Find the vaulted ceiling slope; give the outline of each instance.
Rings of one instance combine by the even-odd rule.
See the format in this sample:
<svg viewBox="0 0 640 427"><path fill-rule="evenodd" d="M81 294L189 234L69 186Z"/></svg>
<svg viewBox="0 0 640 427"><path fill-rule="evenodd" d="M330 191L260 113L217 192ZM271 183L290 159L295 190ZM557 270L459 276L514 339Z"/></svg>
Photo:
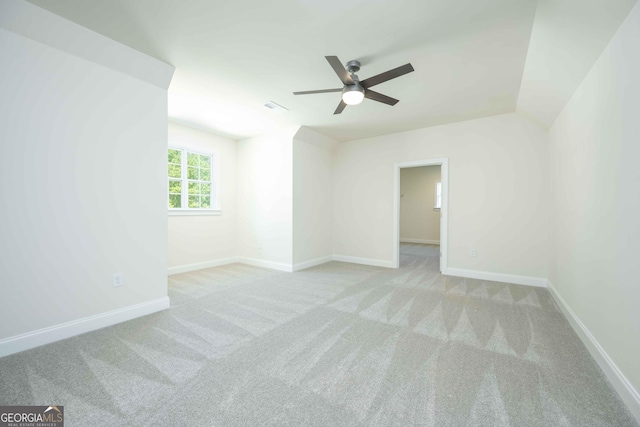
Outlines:
<svg viewBox="0 0 640 427"><path fill-rule="evenodd" d="M538 0L538 4L517 106L518 111L524 113L546 128L550 127L636 3L636 0Z"/></svg>
<svg viewBox="0 0 640 427"><path fill-rule="evenodd" d="M37 5L177 67L169 92L169 118L236 138L250 137L286 125L306 125L340 141L362 138L516 111L522 111L544 126L551 124L637 0L400 0L283 0L271 3L260 0L227 1L189 0L159 2L155 0L29 0ZM415 67L415 72L377 86L380 92L401 100L393 107L367 100L358 106L349 107L340 115L332 115L341 96L337 93L296 97L291 92L341 87L338 79L324 58L336 54L344 63L355 58L363 64L358 74L363 79L409 62ZM273 100L290 111L279 114L263 106Z"/></svg>

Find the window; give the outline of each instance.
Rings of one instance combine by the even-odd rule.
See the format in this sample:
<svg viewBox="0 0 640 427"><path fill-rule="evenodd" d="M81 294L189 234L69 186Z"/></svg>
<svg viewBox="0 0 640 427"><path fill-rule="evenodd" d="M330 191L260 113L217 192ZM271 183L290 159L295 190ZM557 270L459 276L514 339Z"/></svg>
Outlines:
<svg viewBox="0 0 640 427"><path fill-rule="evenodd" d="M442 197L442 189L441 182L436 182L435 185L435 202L434 209L441 209Z"/></svg>
<svg viewBox="0 0 640 427"><path fill-rule="evenodd" d="M171 213L181 213L188 212L195 213L199 212L204 213L218 210L217 197L214 178L214 155L197 153L182 149L168 148L168 207Z"/></svg>

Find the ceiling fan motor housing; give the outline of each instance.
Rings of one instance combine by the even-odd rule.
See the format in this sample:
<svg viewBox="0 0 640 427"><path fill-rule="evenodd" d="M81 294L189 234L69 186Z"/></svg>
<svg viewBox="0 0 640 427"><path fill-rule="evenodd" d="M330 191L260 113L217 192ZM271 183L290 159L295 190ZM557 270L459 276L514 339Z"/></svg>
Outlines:
<svg viewBox="0 0 640 427"><path fill-rule="evenodd" d="M353 74L359 71L361 66L360 62L356 60L352 60L348 62L347 63L345 67L350 74Z"/></svg>

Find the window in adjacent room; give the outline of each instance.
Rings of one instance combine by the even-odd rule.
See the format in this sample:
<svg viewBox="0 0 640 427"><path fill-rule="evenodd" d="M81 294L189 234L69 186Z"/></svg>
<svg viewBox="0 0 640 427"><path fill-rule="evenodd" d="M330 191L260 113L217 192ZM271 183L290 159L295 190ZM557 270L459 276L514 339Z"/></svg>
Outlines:
<svg viewBox="0 0 640 427"><path fill-rule="evenodd" d="M435 185L435 200L434 209L440 209L441 207L442 197L442 193L441 182L436 182Z"/></svg>
<svg viewBox="0 0 640 427"><path fill-rule="evenodd" d="M217 202L217 193L214 178L214 172L215 158L213 154L198 153L183 149L168 148L168 203L169 213L180 214L214 213L219 212L219 206Z"/></svg>

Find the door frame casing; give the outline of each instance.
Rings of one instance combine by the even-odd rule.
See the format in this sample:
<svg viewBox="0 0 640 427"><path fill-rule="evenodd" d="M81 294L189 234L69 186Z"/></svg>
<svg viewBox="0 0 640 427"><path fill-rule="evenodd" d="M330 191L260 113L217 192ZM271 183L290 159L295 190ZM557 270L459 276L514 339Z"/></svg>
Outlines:
<svg viewBox="0 0 640 427"><path fill-rule="evenodd" d="M440 270L442 274L446 274L448 262L448 204L449 196L448 157L406 162L398 162L394 163L394 198L393 202L394 210L393 215L394 219L393 236L393 268L399 268L400 232L400 170L406 168L429 166L441 166L441 184L442 198L441 202L440 241Z"/></svg>

